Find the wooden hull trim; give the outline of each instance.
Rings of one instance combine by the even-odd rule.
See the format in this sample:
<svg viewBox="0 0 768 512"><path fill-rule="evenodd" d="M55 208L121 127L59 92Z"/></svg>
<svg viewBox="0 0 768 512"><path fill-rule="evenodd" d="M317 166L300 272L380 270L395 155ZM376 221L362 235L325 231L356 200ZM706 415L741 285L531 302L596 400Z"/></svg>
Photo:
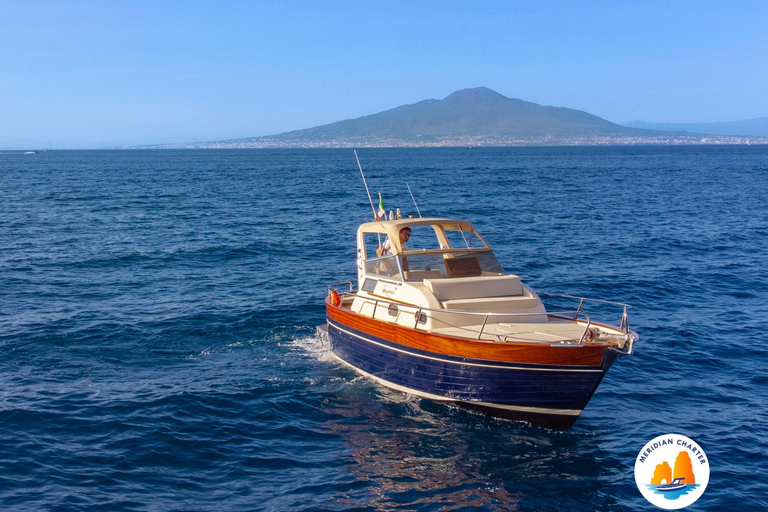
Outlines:
<svg viewBox="0 0 768 512"><path fill-rule="evenodd" d="M570 372L603 373L602 368L588 368L580 367L566 368L561 366L527 365L502 365L495 361L478 362L475 360L469 360L465 358L458 359L418 353L413 350L406 350L372 340L368 337L360 335L338 323L329 320L329 324L340 331L372 344L377 345L383 348L430 360L465 366L472 366L486 368L500 368L514 370L545 371L561 372L565 371Z"/></svg>
<svg viewBox="0 0 768 512"><path fill-rule="evenodd" d="M583 366L590 369L601 367L605 351L614 347L603 344L594 344L573 346L523 342L502 342L472 339L439 334L411 328L366 317L345 309L327 304L326 313L329 321L333 321L359 332L399 345L407 349L413 349L455 357L470 359L527 364L562 366Z"/></svg>

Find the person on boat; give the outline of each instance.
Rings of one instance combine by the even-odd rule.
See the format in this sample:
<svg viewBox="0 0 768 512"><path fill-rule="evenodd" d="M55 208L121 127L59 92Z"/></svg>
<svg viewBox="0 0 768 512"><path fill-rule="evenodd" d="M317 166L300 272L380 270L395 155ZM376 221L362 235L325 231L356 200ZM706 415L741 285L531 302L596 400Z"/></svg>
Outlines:
<svg viewBox="0 0 768 512"><path fill-rule="evenodd" d="M408 241L411 235L411 227L404 227L399 232L399 237L400 245L403 251L410 250L406 242ZM393 254L391 241L388 237L384 242L376 251L377 255L382 257L386 256L390 256ZM404 271L408 271L408 266L407 257L403 256L402 259L402 266ZM382 260L380 269L385 271L389 270L389 264Z"/></svg>
<svg viewBox="0 0 768 512"><path fill-rule="evenodd" d="M406 243L411 235L411 227L405 227L400 230L399 235L399 239L401 247L404 251L409 249ZM377 256L388 256L392 255L392 249L391 242L389 238L387 238L384 243L377 250Z"/></svg>

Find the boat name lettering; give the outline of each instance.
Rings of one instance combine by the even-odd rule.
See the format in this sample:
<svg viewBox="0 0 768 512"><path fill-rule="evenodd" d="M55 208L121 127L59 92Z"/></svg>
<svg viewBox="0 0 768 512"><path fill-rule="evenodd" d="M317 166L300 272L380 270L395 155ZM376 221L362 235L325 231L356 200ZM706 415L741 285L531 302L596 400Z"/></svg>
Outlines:
<svg viewBox="0 0 768 512"><path fill-rule="evenodd" d="M391 287L385 285L382 289L382 293L388 296L394 295L397 291L397 289L395 288L389 288Z"/></svg>

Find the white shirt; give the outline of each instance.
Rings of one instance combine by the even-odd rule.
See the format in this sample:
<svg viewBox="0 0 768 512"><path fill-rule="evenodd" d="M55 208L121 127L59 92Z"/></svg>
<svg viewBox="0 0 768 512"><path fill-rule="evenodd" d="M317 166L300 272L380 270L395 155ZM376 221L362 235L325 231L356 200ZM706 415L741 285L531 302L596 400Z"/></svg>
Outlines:
<svg viewBox="0 0 768 512"><path fill-rule="evenodd" d="M389 238L387 238L382 247L381 256L390 256L392 253L392 249L391 242ZM401 244L402 250L405 251L409 250L409 247L405 243Z"/></svg>

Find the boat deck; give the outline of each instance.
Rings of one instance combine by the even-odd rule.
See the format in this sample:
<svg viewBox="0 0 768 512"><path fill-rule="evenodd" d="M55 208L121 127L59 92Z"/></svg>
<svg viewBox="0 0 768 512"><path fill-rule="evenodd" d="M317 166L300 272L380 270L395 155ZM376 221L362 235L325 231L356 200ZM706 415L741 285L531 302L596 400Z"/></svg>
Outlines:
<svg viewBox="0 0 768 512"><path fill-rule="evenodd" d="M570 342L577 343L584 333L585 325L566 320L552 320L547 322L533 323L506 323L469 325L458 327L450 327L436 328L432 332L443 335L474 339L478 339L478 335L482 330L482 337L479 339L497 341L520 342L551 343Z"/></svg>

